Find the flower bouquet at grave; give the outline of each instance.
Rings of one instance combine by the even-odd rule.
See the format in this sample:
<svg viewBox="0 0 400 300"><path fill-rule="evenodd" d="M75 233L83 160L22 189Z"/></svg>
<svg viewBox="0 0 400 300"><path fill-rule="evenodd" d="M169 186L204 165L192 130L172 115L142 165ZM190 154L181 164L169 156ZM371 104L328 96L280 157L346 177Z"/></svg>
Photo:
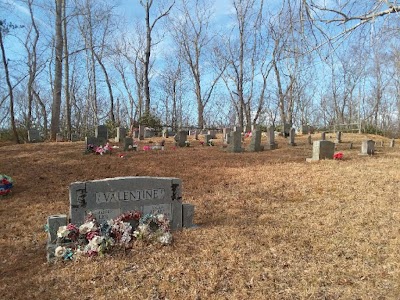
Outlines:
<svg viewBox="0 0 400 300"><path fill-rule="evenodd" d="M111 156L112 148L108 142L104 147L102 146L100 146L96 147L95 152L97 154L103 155L104 154L110 154Z"/></svg>
<svg viewBox="0 0 400 300"><path fill-rule="evenodd" d="M96 147L96 146L92 144L88 144L86 149L84 153L86 154L95 153Z"/></svg>
<svg viewBox="0 0 400 300"><path fill-rule="evenodd" d="M89 213L86 218L84 223L78 227L72 223L58 228L57 235L57 246L54 253L56 258L66 260L71 260L82 256L91 257L99 255L103 255L113 249L122 248L126 249L131 247L134 241L139 240L150 242L158 242L163 245L169 245L172 241L172 235L170 232L169 221L163 214L149 214L142 217L140 212L136 211L131 211L125 213L114 219L112 219L100 224L93 215Z"/></svg>
<svg viewBox="0 0 400 300"><path fill-rule="evenodd" d="M342 152L338 152L334 154L333 159L338 160L342 160L343 158L343 153Z"/></svg>
<svg viewBox="0 0 400 300"><path fill-rule="evenodd" d="M11 177L4 174L0 174L0 196L4 196L9 194L10 193L13 186L13 181Z"/></svg>
<svg viewBox="0 0 400 300"><path fill-rule="evenodd" d="M190 147L190 142L189 141L185 141L185 145L186 147Z"/></svg>
<svg viewBox="0 0 400 300"><path fill-rule="evenodd" d="M214 146L214 144L213 140L209 140L208 145L209 146Z"/></svg>

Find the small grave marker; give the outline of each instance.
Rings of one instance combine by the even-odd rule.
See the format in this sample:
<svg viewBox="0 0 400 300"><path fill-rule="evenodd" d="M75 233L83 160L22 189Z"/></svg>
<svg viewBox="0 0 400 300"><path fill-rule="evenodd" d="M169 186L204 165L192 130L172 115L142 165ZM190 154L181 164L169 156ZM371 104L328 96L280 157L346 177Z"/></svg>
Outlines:
<svg viewBox="0 0 400 300"><path fill-rule="evenodd" d="M41 140L39 130L35 128L33 128L28 130L28 141L32 143L36 142L40 142Z"/></svg>
<svg viewBox="0 0 400 300"><path fill-rule="evenodd" d="M108 130L107 126L103 125L100 125L96 127L95 132L95 137L97 138L100 145L104 145L107 143L108 139Z"/></svg>
<svg viewBox="0 0 400 300"><path fill-rule="evenodd" d="M234 131L230 133L230 143L228 147L228 151L236 153L239 153L243 151L242 146L242 136L241 131Z"/></svg>
<svg viewBox="0 0 400 300"><path fill-rule="evenodd" d="M275 141L275 131L274 126L269 126L267 132L268 130L268 138L269 142L268 149L273 150L278 148L277 142L276 144Z"/></svg>
<svg viewBox="0 0 400 300"><path fill-rule="evenodd" d="M333 159L334 152L335 148L335 144L333 142L320 140L321 141L314 141L313 144L313 149L312 158L307 158L306 160L307 162L318 161L324 159Z"/></svg>
<svg viewBox="0 0 400 300"><path fill-rule="evenodd" d="M375 151L375 142L372 140L366 140L362 141L361 151L360 155L373 155Z"/></svg>
<svg viewBox="0 0 400 300"><path fill-rule="evenodd" d="M118 143L122 142L126 136L126 134L127 132L125 127L118 127L117 126L116 131L117 136L115 138L115 142Z"/></svg>
<svg viewBox="0 0 400 300"><path fill-rule="evenodd" d="M296 136L295 129L296 128L291 128L289 135L289 145L294 146L296 146L295 139L295 134Z"/></svg>
<svg viewBox="0 0 400 300"><path fill-rule="evenodd" d="M263 151L265 147L261 146L261 130L258 128L256 128L256 129L252 131L252 135L250 144L248 150L251 152L256 152Z"/></svg>
<svg viewBox="0 0 400 300"><path fill-rule="evenodd" d="M336 138L335 143L341 143L342 141L342 133L343 132L340 131L336 132Z"/></svg>

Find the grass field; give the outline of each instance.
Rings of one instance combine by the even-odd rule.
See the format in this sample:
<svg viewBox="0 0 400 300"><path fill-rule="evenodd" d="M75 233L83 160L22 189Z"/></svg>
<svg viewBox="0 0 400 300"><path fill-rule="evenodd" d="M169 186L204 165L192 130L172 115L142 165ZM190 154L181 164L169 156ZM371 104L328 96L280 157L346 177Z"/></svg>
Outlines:
<svg viewBox="0 0 400 300"><path fill-rule="evenodd" d="M336 147L345 154L342 161L326 160L308 164L304 159L311 157L312 147L307 144L307 136L296 136L297 147L290 147L282 137L277 139L279 146L277 150L254 153L226 153L218 141L214 147L202 147L198 141L191 141L191 147L174 149L171 138L167 139L166 150L129 152L124 159L115 154L110 156L83 155L84 143L45 143L14 145L6 144L0 145L0 173L10 175L16 182L11 196L0 198L0 247L1 251L0 286L0 299L400 299L400 149L398 140L394 148L389 148L389 139L371 135L343 134L343 142ZM132 249L105 257L89 258L74 262L46 263L46 234L43 229L48 215L69 212L68 188L70 183L117 176L161 176L182 178L183 202L195 205L195 222L199 228L174 232L174 243L170 246L135 244ZM361 141L368 138L375 140L377 153L373 156L360 156ZM140 149L150 141L140 141ZM353 142L353 149L349 149L349 142ZM335 137L326 134L332 142Z"/></svg>

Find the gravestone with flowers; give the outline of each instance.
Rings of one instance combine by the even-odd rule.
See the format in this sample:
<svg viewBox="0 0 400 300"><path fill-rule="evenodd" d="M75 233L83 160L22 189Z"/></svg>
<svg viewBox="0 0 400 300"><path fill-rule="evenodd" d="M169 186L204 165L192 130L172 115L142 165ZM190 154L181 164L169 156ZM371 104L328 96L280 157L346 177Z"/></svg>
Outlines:
<svg viewBox="0 0 400 300"><path fill-rule="evenodd" d="M142 219L156 218L163 227L168 222L168 227L172 230L193 227L194 206L190 204L183 204L181 193L181 180L177 178L151 177L118 177L82 182L76 182L71 184L69 190L70 208L69 220L66 215L55 215L48 217L47 227L48 229L48 244L47 249L48 257L48 261L53 260L58 241L60 237L60 226L70 233L73 228L79 228L87 223L88 214L100 224L114 224L115 220L127 218L126 214L135 215L136 221L143 222ZM74 225L68 225L71 230L65 228L68 222Z"/></svg>

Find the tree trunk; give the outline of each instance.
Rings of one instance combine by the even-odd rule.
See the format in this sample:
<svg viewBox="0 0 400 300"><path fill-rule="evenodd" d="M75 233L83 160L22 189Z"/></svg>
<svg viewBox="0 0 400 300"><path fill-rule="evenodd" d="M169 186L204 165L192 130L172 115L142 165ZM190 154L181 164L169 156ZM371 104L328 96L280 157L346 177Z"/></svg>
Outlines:
<svg viewBox="0 0 400 300"><path fill-rule="evenodd" d="M63 0L55 0L56 10L56 20L55 25L56 29L55 44L55 61L54 84L52 111L51 125L50 132L50 139L54 141L56 139L56 135L59 131L60 125L60 113L61 103L62 81L62 66L63 46L62 23L62 10Z"/></svg>
<svg viewBox="0 0 400 300"><path fill-rule="evenodd" d="M5 52L1 27L0 28L0 44L3 61L7 85L9 90L10 106L10 110L11 126L13 131L15 142L19 144L20 142L15 122L14 110L14 106L13 89L11 82L8 68L8 64Z"/></svg>
<svg viewBox="0 0 400 300"><path fill-rule="evenodd" d="M145 51L144 72L144 83L145 105L145 112L144 110L145 115L149 115L150 113L150 98L149 77L150 56L151 54L151 36L150 15L150 7L149 3L147 3L146 10L146 15L145 19L146 23L146 46Z"/></svg>
<svg viewBox="0 0 400 300"><path fill-rule="evenodd" d="M71 140L72 129L71 112L71 99L70 94L69 71L69 53L68 48L67 29L66 6L66 4L67 0L63 0L63 34L64 42L63 40L64 54L65 58L64 59L64 82L65 86L64 88L65 94L66 116L66 120L67 134L66 138L67 140Z"/></svg>

